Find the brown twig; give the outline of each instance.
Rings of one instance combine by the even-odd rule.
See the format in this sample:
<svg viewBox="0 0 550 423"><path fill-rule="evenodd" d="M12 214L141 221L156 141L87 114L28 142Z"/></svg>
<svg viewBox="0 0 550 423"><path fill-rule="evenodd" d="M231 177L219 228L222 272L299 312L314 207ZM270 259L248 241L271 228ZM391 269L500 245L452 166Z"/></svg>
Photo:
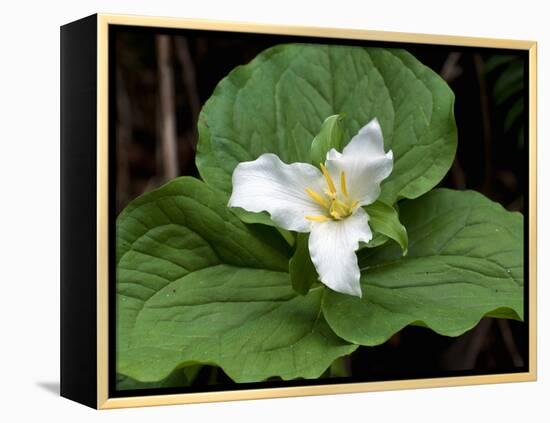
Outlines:
<svg viewBox="0 0 550 423"><path fill-rule="evenodd" d="M480 354L485 347L487 337L490 332L492 321L491 319L482 319L475 328L458 338L445 354L442 358L442 364L449 369L458 370L466 370L474 368Z"/></svg>
<svg viewBox="0 0 550 423"><path fill-rule="evenodd" d="M492 188L492 164L491 160L492 150L492 141L491 120L488 89L485 81L484 70L485 65L482 56L477 53L473 55L474 64L478 81L480 94L480 101L482 124L484 148L484 160L485 164L484 175L484 182L482 190L484 194L490 195Z"/></svg>
<svg viewBox="0 0 550 423"><path fill-rule="evenodd" d="M131 102L127 88L120 67L116 68L116 101L117 115L116 136L117 142L116 146L117 152L117 181L116 188L117 210L121 210L127 203L129 199L128 196L130 188L129 159L128 160L133 128Z"/></svg>
<svg viewBox="0 0 550 423"><path fill-rule="evenodd" d="M456 78L462 74L462 68L457 65L462 55L460 52L451 52L447 57L444 63L440 72L440 76L448 83L450 83L456 79Z"/></svg>
<svg viewBox="0 0 550 423"><path fill-rule="evenodd" d="M451 177L455 188L461 190L466 188L466 178L463 170L457 157L456 156L451 169Z"/></svg>
<svg viewBox="0 0 550 423"><path fill-rule="evenodd" d="M523 358L519 352L517 347L511 330L508 321L499 318L498 322L498 326L503 339L505 345L515 367L522 367L524 364Z"/></svg>
<svg viewBox="0 0 550 423"><path fill-rule="evenodd" d="M156 39L158 70L159 100L160 111L159 122L161 138L163 170L162 178L165 182L172 179L179 175L177 147L177 137L175 113L174 82L173 69L171 60L172 56L171 38L166 35L157 35Z"/></svg>
<svg viewBox="0 0 550 423"><path fill-rule="evenodd" d="M492 321L489 319L482 319L479 323L474 330L475 336L473 336L472 340L468 349L465 354L464 361L466 364L466 368L474 368L481 350L482 351L492 324Z"/></svg>
<svg viewBox="0 0 550 423"><path fill-rule="evenodd" d="M516 211L523 212L524 208L524 199L523 195L520 195L505 207L510 211Z"/></svg>
<svg viewBox="0 0 550 423"><path fill-rule="evenodd" d="M462 74L463 70L461 66L458 65L463 53L458 52L451 52L447 57L440 71L440 76L449 84ZM456 189L466 189L466 178L462 167L457 156L456 156L451 169L451 178Z"/></svg>
<svg viewBox="0 0 550 423"><path fill-rule="evenodd" d="M195 67L189 50L189 46L186 38L179 36L174 38L176 55L180 63L182 69L183 81L188 102L191 111L192 123L192 128L194 136L192 142L193 150L196 146L197 134L197 122L201 107L199 95L197 91L196 74Z"/></svg>

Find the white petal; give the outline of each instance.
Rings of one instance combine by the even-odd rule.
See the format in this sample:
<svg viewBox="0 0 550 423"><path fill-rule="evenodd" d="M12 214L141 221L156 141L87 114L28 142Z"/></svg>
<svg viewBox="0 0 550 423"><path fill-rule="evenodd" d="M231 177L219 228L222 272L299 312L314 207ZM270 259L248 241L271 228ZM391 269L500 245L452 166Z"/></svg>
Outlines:
<svg viewBox="0 0 550 423"><path fill-rule="evenodd" d="M368 215L362 208L358 208L353 215L340 221L315 222L312 226L309 238L309 249L311 258L322 282L333 290L342 293L361 297L360 272L355 251L359 248L359 241L367 242L372 239L372 233L368 223Z"/></svg>
<svg viewBox="0 0 550 423"><path fill-rule="evenodd" d="M274 154L267 153L262 155L254 161L241 163L235 168L232 178L233 190L228 205L232 207L240 207L251 212L267 211L275 223L282 228L300 232L309 232L312 222L304 218L307 215L321 215L327 212L307 195L306 188L310 188L319 193L323 192L323 177L321 172L314 166L304 163L285 164Z"/></svg>
<svg viewBox="0 0 550 423"><path fill-rule="evenodd" d="M340 153L333 149L328 152L326 166L334 179L339 180L341 172L345 171L348 190L352 198L359 201L362 206L373 203L380 194L380 183L389 176L393 168L393 154L391 150L385 153L382 132L378 121L375 117L357 133Z"/></svg>

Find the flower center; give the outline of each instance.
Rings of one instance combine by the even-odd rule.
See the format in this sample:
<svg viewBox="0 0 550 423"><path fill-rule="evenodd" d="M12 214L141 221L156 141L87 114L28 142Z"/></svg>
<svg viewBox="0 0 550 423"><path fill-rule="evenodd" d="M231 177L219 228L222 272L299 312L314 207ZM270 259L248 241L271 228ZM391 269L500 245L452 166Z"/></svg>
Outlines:
<svg viewBox="0 0 550 423"><path fill-rule="evenodd" d="M358 204L358 201L354 201L350 198L347 187L345 171L340 172L340 191L338 191L334 182L330 174L324 165L320 163L320 167L327 183L327 187L323 193L318 193L310 188L306 188L306 192L310 198L320 205L326 210L326 214L320 215L306 215L305 218L312 221L322 222L330 220L341 220L351 215Z"/></svg>

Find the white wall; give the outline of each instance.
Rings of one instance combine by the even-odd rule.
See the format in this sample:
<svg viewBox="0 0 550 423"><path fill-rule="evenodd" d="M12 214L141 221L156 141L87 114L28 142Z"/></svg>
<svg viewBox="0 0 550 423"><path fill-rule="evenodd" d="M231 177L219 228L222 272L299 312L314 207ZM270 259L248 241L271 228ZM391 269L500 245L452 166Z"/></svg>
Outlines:
<svg viewBox="0 0 550 423"><path fill-rule="evenodd" d="M550 261L544 259L550 252L544 237L550 235L550 226L544 219L550 210L543 188L550 180L550 173L543 163L550 163L548 143L550 95L545 77L550 73L550 33L543 1L485 2L479 0L431 1L338 1L322 4L320 0L309 3L296 0L261 2L199 0L191 1L144 0L122 1L46 1L6 0L2 5L0 48L0 101L1 107L0 148L0 308L2 333L0 339L1 399L0 416L14 414L7 421L28 421L32 418L74 419L78 422L164 419L196 422L223 421L295 421L299 416L312 421L339 421L345 415L360 421L397 421L450 422L484 421L515 422L520 421L541 422L550 415L548 401L550 371L548 363L549 296L546 284L550 268ZM55 396L50 389L58 380L59 234L59 25L99 11L104 12L171 16L414 32L539 40L539 164L539 335L539 383L530 383L256 401L95 412Z"/></svg>

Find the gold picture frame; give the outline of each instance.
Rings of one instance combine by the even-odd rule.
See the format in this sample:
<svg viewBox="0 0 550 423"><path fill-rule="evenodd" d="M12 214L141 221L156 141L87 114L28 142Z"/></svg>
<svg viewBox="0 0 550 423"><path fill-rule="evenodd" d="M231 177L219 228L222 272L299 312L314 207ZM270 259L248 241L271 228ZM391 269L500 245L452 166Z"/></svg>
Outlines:
<svg viewBox="0 0 550 423"><path fill-rule="evenodd" d="M101 409L238 400L362 392L515 382L535 381L537 377L536 301L537 201L537 131L537 43L533 41L524 41L440 35L419 34L352 29L258 24L189 19L98 14L96 18L97 51L96 136L96 215L96 308L96 385L95 407ZM528 119L529 147L529 254L528 258L529 278L529 309L529 368L528 372L472 376L458 376L437 378L286 387L192 393L115 397L109 397L109 260L109 167L108 163L109 143L109 53L109 25L117 25L162 28L242 32L247 33L293 35L348 40L361 40L473 47L485 47L528 51L529 71L529 115Z"/></svg>

